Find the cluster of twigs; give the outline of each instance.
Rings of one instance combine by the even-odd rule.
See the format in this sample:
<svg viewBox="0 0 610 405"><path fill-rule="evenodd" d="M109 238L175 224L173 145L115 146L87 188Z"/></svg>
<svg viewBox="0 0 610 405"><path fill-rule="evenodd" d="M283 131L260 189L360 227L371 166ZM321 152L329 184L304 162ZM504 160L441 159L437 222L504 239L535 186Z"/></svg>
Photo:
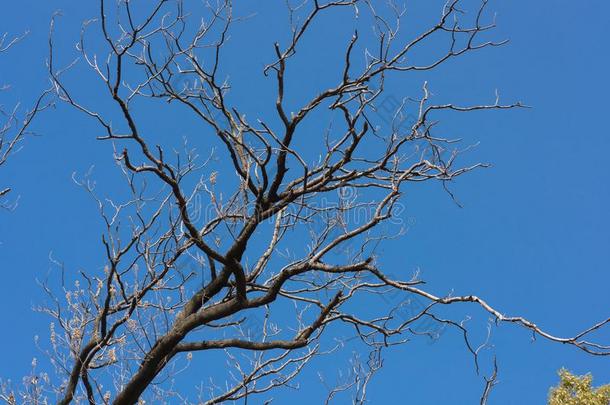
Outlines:
<svg viewBox="0 0 610 405"><path fill-rule="evenodd" d="M40 95L30 110L22 111L20 102L10 108L0 103L0 169L7 164L8 157L19 151L21 143L29 133L29 129L36 115L50 105L45 102L50 91L46 91ZM0 57L4 56L10 49L26 37L27 33L10 39L7 33L0 36ZM16 202L7 202L6 198L11 191L11 189L8 185L0 184L0 207L6 209L15 208ZM9 89L10 85L6 83L0 83L0 95Z"/></svg>

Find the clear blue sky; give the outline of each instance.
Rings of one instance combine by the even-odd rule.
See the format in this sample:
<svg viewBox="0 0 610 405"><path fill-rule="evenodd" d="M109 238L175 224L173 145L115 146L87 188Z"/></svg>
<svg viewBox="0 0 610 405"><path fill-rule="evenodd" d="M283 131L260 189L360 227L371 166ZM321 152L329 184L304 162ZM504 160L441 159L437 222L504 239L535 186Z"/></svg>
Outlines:
<svg viewBox="0 0 610 405"><path fill-rule="evenodd" d="M509 45L477 53L447 64L435 72L395 80L388 91L398 97L417 94L424 79L438 99L462 102L491 102L496 88L506 101L521 100L533 109L448 118L454 132L470 143L480 141L471 158L493 163L492 168L462 177L452 188L465 208L458 208L438 186L425 186L410 193L406 201L411 227L407 235L383 248L383 264L420 270L436 293L478 294L506 313L523 315L557 335L570 335L610 315L610 216L610 184L608 116L610 3L602 1L492 1L499 25L494 38L510 38ZM0 286L1 355L0 376L16 378L28 371L31 358L40 355L32 344L34 335L47 336L49 319L30 310L43 300L34 279L44 279L51 268L49 254L66 263L69 272L101 266L100 231L95 205L70 179L73 171L82 173L95 163L95 178L102 189L111 192L116 173L112 163L110 146L94 139L99 133L91 121L61 106L55 111L43 116L36 127L41 136L28 139L24 148L0 174L1 184L9 183L21 198L16 212L0 212L0 259L2 275ZM376 377L370 391L370 403L477 404L482 385L458 335L449 331L432 344L422 339L387 352L385 367ZM500 370L500 382L492 396L490 404L543 404L560 366L578 373L592 372L598 382L610 382L610 359L591 357L572 348L530 339L530 334L514 326L503 325L491 331ZM10 97L26 101L47 84L45 75L46 39L51 12L63 9L57 35L64 63L71 57L81 21L97 14L93 2L23 0L3 4L0 16L0 32L18 33L30 29L29 37L0 62L0 81L15 84ZM273 33L285 29L283 0L246 6L260 13L236 31L227 60L235 93L245 110L255 112L261 106L255 92L271 93L275 87L271 80L252 81L247 72L259 74L262 64L270 60ZM335 40L350 36L349 27L322 23L301 53L304 60L333 60ZM300 96L325 83L324 74L328 70L313 63L300 69L307 78L293 82L291 93ZM412 0L413 13L438 13L427 1ZM487 315L470 307L475 331L484 329ZM72 84L85 89L89 77L72 77ZM150 125L171 128L171 124L150 116ZM196 131L185 126L177 136L196 136ZM86 101L91 105L101 101L90 91ZM290 403L311 403L293 393ZM610 329L597 336L610 343ZM489 371L490 357L484 359L483 368ZM328 370L332 363L319 366Z"/></svg>

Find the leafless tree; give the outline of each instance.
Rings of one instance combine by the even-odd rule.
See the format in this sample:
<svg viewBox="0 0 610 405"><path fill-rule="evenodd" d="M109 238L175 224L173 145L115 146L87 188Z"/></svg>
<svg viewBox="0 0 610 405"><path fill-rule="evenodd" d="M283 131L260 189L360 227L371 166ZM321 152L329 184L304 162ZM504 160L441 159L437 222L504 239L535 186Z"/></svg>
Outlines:
<svg viewBox="0 0 610 405"><path fill-rule="evenodd" d="M504 43L486 40L495 25L484 0L467 13L458 0L451 0L442 7L439 19L421 34L410 37L400 29L408 15L400 4L353 0L287 2L291 30L288 41L274 43L275 58L260 72L271 79L277 95L274 104L258 117L248 118L230 95L230 85L223 73L223 53L234 24L239 22L230 1L205 2L186 11L183 1L162 0L135 6L132 1L99 1L99 17L85 23L77 46L82 61L95 73L119 115L87 102L82 89L70 89L65 80L75 65L59 66L51 25L49 71L59 98L99 123L101 141L114 144L116 165L124 176L129 198L120 202L98 195L89 175L74 178L95 200L106 227L100 247L107 257L102 271L85 271L75 285L64 283L60 293L45 283L52 305L41 308L54 318L48 355L62 378L43 395L57 395L61 405L73 402L133 404L141 400L215 404L255 397L257 403L270 403L272 390L295 383L300 373L316 356L336 354L348 338L356 338L371 349L368 361L353 360L349 379L329 386L328 402L344 391L351 391L353 403L364 403L372 374L382 366L381 350L408 341L414 334L434 334L440 326L459 330L476 362L481 347L471 343L464 321L442 318L437 309L466 303L485 310L495 323L513 323L546 340L576 347L592 355L609 355L610 346L589 340L589 335L608 324L609 318L571 337L558 337L520 316L509 316L476 295L439 295L424 287L424 281L397 268L382 269L377 256L379 244L404 232L396 220L404 189L425 181L436 181L446 188L452 180L485 164L460 165L459 157L466 148L448 135L436 135L439 115L522 107L521 103L501 103L498 96L492 103L477 105L435 104L427 83L422 84L419 97L400 100L384 126L379 117L389 75L430 70L465 54ZM343 50L343 62L335 83L294 109L287 107L287 80L296 80L297 52L323 15L344 12L368 28L355 31ZM145 129L138 104L184 110L196 119L208 144L222 147L199 154L187 144L172 150L156 144L176 138ZM173 379L211 356L211 351L223 351L226 362L212 366L226 371L226 379L203 381L197 398L172 386ZM317 157L297 146L306 138L323 146ZM482 404L496 380L496 372L487 380ZM233 169L214 170L217 159L224 159ZM302 128L315 118L317 127L316 133ZM91 36L105 42L105 54ZM366 305L379 296L383 305Z"/></svg>

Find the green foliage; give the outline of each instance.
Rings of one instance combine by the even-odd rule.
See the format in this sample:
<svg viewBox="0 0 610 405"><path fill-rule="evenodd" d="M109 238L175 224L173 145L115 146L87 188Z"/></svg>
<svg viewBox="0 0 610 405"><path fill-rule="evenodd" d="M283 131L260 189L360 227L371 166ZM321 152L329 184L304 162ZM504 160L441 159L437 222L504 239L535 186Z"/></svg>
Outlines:
<svg viewBox="0 0 610 405"><path fill-rule="evenodd" d="M589 374L582 376L577 376L562 368L558 373L560 377L560 382L558 386L551 388L549 395L549 400L548 405L610 405L610 384L596 388L592 387L593 377Z"/></svg>

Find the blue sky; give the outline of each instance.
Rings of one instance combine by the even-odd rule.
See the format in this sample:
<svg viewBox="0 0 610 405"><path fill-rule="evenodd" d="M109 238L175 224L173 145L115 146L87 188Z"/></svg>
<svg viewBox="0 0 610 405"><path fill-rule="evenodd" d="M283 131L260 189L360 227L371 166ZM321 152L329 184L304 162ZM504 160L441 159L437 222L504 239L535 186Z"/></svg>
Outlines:
<svg viewBox="0 0 610 405"><path fill-rule="evenodd" d="M511 39L506 46L468 55L431 72L392 79L388 92L399 97L418 94L424 79L438 99L465 103L492 102L496 88L506 102L521 100L533 109L445 117L445 125L469 143L481 142L467 157L492 163L492 167L461 178L451 187L464 207L458 208L436 184L408 190L405 213L410 225L407 235L384 246L381 260L390 273L418 268L435 293L478 294L507 314L521 314L557 335L570 335L609 315L610 203L607 114L610 2L529 1L492 1L499 25L493 38ZM36 127L40 136L29 139L0 177L20 195L17 211L0 213L0 253L3 281L0 285L0 318L6 327L0 337L2 356L0 376L15 378L27 372L32 356L41 356L32 345L34 335L46 336L49 320L30 310L43 299L35 280L46 278L51 268L50 253L72 271L100 266L99 222L93 202L70 181L73 172L83 173L95 164L94 176L102 190L112 193L116 176L110 145L94 140L100 131L90 121L61 105L41 118ZM455 404L477 403L483 384L456 333L448 332L432 344L422 339L386 352L386 362L370 389L370 403ZM490 404L542 404L560 366L578 373L592 372L598 382L610 382L609 359L595 358L571 348L545 342L514 326L504 325L492 329L492 339L500 370L499 383L492 396ZM18 33L31 30L26 40L0 61L0 81L15 84L8 98L26 100L48 85L45 75L46 39L50 14L57 9L64 11L56 32L63 63L70 61L81 21L96 14L93 4L56 0L7 2L0 16L0 32ZM259 74L263 63L271 59L272 38L285 35L284 10L281 0L241 6L259 13L236 30L226 57L235 93L245 111L255 113L274 92L274 83ZM348 21L335 24L322 22L299 54L303 64L292 71L303 79L293 81L289 90L296 102L327 82L338 45L351 34ZM84 73L69 79L93 106L107 103ZM196 137L197 131L186 123L178 124L150 115L147 125L174 131L179 136ZM428 1L409 1L413 13L436 17L437 10ZM468 308L475 330L484 331L487 316L474 308ZM292 403L309 403L288 393ZM609 343L609 329L597 336ZM333 363L322 363L319 368L331 370ZM490 356L483 363L484 372L489 370ZM259 114L272 114L271 108Z"/></svg>

